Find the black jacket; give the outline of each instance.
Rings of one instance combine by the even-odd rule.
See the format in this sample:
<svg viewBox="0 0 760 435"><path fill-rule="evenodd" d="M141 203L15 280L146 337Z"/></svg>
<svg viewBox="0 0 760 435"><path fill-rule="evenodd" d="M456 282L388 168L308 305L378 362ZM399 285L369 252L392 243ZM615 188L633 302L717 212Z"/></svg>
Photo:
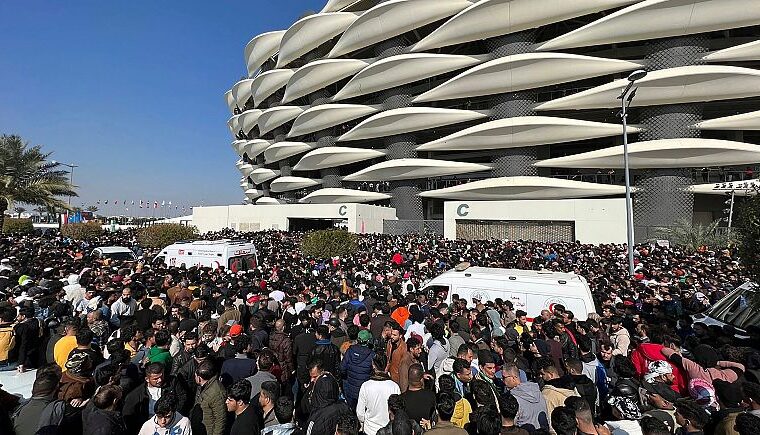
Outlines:
<svg viewBox="0 0 760 435"><path fill-rule="evenodd" d="M309 359L320 358L322 361L324 370L328 371L336 377L340 376L341 352L330 340L317 340L309 358Z"/></svg>
<svg viewBox="0 0 760 435"><path fill-rule="evenodd" d="M83 433L90 435L121 435L126 434L126 425L120 412L103 410L96 408L91 401L85 408L82 413L83 427Z"/></svg>
<svg viewBox="0 0 760 435"><path fill-rule="evenodd" d="M298 380L302 386L303 386L309 383L309 377L307 364L310 356L315 346L316 339L315 334L310 330L307 331L295 336L293 343L293 351L296 358L296 372Z"/></svg>
<svg viewBox="0 0 760 435"><path fill-rule="evenodd" d="M149 412L149 396L146 383L142 383L128 394L124 399L123 412L123 416L126 422L129 433L138 433L143 423L150 417ZM187 392L181 383L175 378L169 377L165 379L161 395L171 395L175 398L177 406L177 412L183 415L188 415L189 407L191 404L188 400Z"/></svg>
<svg viewBox="0 0 760 435"><path fill-rule="evenodd" d="M571 375L572 379L579 394L583 398L588 402L593 415L597 415L596 404L598 393L595 383L588 378L584 373L579 375Z"/></svg>
<svg viewBox="0 0 760 435"><path fill-rule="evenodd" d="M338 402L339 390L338 384L334 377L328 375L324 375L317 380L314 386L311 396L311 411L307 426L306 435L334 435L338 418L343 414L352 412L348 406L342 402Z"/></svg>
<svg viewBox="0 0 760 435"><path fill-rule="evenodd" d="M14 334L16 342L15 352L16 356L16 360L19 365L23 365L27 368L32 368L36 367L37 356L42 334L41 333L40 323L38 319L37 318L27 319L14 327Z"/></svg>

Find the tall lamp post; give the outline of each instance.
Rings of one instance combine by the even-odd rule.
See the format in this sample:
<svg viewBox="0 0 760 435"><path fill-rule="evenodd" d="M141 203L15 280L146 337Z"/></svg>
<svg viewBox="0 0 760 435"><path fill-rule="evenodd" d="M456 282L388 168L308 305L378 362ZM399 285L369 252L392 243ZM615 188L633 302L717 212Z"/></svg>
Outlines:
<svg viewBox="0 0 760 435"><path fill-rule="evenodd" d="M647 71L643 70L636 70L628 76L629 83L621 95L617 98L621 100L621 114L623 130L624 158L625 185L626 201L627 227L627 247L629 275L634 276L634 262L633 245L634 241L633 226L633 210L631 196L631 188L629 168L628 140L627 133L627 115L628 109L635 95L637 88L634 88L636 81L643 79L647 75Z"/></svg>
<svg viewBox="0 0 760 435"><path fill-rule="evenodd" d="M70 170L70 183L73 187L73 177L74 169L80 166L73 164L69 164L53 160L52 163L55 164L60 164L60 165L68 167ZM69 195L68 200L68 204L70 209L71 203L71 195Z"/></svg>

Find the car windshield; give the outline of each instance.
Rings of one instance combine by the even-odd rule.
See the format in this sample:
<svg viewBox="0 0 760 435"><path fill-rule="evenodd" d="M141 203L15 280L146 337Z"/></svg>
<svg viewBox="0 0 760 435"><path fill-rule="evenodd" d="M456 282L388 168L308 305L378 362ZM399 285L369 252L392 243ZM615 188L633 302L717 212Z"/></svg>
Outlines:
<svg viewBox="0 0 760 435"><path fill-rule="evenodd" d="M251 254L246 256L231 257L228 262L228 270L236 273L240 271L245 271L254 269L256 266L256 259L255 255Z"/></svg>
<svg viewBox="0 0 760 435"><path fill-rule="evenodd" d="M738 328L746 330L749 326L753 325L760 326L760 311L752 309L752 300L755 296L755 290L747 288L739 288L730 293L724 298L715 304L710 311L709 316L724 323L730 324Z"/></svg>
<svg viewBox="0 0 760 435"><path fill-rule="evenodd" d="M134 256L135 255L130 252L115 252L111 253L103 253L102 257L116 260L134 260Z"/></svg>

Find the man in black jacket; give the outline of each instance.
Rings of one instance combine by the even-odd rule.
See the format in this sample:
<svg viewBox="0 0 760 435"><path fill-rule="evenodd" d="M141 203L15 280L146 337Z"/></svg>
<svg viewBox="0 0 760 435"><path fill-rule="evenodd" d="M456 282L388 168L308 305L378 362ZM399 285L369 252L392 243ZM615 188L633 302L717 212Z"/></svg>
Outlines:
<svg viewBox="0 0 760 435"><path fill-rule="evenodd" d="M234 414L235 419L230 431L230 435L259 434L263 426L261 418L254 407L250 406L251 396L251 383L246 379L242 379L231 386L227 392L226 405L227 411Z"/></svg>
<svg viewBox="0 0 760 435"><path fill-rule="evenodd" d="M311 411L308 422L306 431L306 435L334 435L338 419L343 414L352 412L346 404L338 401L339 393L339 387L335 378L329 374L323 374L315 383L311 399Z"/></svg>
<svg viewBox="0 0 760 435"><path fill-rule="evenodd" d="M124 399L123 416L127 423L128 433L137 433L144 422L154 414L153 407L158 399L166 394L174 396L177 406L177 411L186 416L189 409L187 397L187 393L180 382L175 378L166 375L164 365L160 363L151 363L145 369L145 382L130 392Z"/></svg>
<svg viewBox="0 0 760 435"><path fill-rule="evenodd" d="M305 310L299 313L300 324L302 332L296 334L296 328L294 328L294 332L293 351L296 358L296 373L300 391L302 395L303 388L310 382L307 366L309 358L315 346L316 337L311 326L311 320L307 311Z"/></svg>
<svg viewBox="0 0 760 435"><path fill-rule="evenodd" d="M13 332L16 342L16 346L13 352L16 354L17 368L18 372L23 372L29 369L35 368L42 335L40 321L34 317L34 309L28 307L20 310L17 320L19 321L14 328Z"/></svg>
<svg viewBox="0 0 760 435"><path fill-rule="evenodd" d="M316 328L316 339L315 346L311 353L310 359L318 358L322 360L324 369L335 376L339 376L340 372L341 355L340 350L330 341L330 333L327 325L321 325Z"/></svg>

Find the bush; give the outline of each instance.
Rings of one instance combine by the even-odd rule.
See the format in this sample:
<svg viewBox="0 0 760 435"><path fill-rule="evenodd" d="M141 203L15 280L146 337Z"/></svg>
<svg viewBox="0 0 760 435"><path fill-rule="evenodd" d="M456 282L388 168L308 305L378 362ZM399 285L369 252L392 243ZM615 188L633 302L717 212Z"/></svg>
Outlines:
<svg viewBox="0 0 760 435"><path fill-rule="evenodd" d="M103 234L102 224L97 221L89 221L91 222L79 223L68 223L61 226L61 232L64 236L72 239L81 241L82 240L89 241L95 239Z"/></svg>
<svg viewBox="0 0 760 435"><path fill-rule="evenodd" d="M302 243L302 250L308 255L316 258L323 259L334 257L342 257L354 254L357 250L357 235L340 229L331 229L329 230L322 230L311 233L305 236Z"/></svg>
<svg viewBox="0 0 760 435"><path fill-rule="evenodd" d="M187 240L196 238L197 234L195 227L176 224L157 224L140 229L137 235L140 245L144 247L157 248L162 248L182 240Z"/></svg>
<svg viewBox="0 0 760 435"><path fill-rule="evenodd" d="M737 215L737 226L739 241L737 248L741 264L745 268L746 274L753 283L760 284L760 194L757 194L746 199L746 200L739 209ZM760 307L760 292L756 292L753 301L756 307Z"/></svg>
<svg viewBox="0 0 760 435"><path fill-rule="evenodd" d="M9 218L5 217L3 224L2 232L6 234L28 234L33 233L34 229L31 219L23 219Z"/></svg>

